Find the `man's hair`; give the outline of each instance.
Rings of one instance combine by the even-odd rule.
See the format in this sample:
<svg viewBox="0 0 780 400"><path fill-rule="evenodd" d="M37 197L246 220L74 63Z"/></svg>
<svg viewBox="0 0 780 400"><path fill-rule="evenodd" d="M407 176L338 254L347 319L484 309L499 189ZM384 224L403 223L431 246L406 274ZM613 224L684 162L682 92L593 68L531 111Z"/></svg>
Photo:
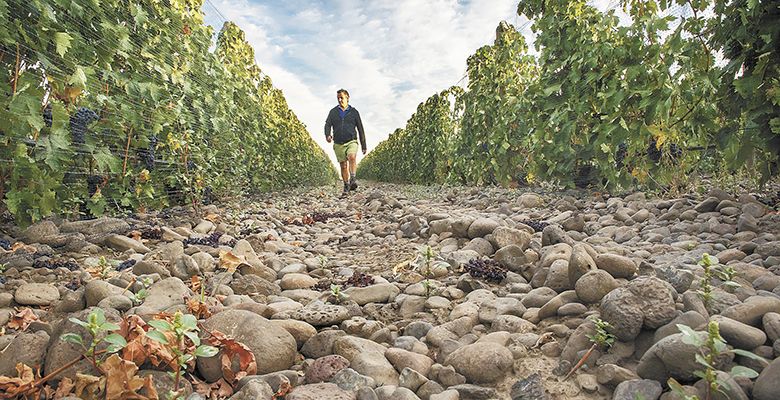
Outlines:
<svg viewBox="0 0 780 400"><path fill-rule="evenodd" d="M348 98L350 96L348 91L347 90L342 88L337 91L337 95L341 93L343 93L347 95Z"/></svg>

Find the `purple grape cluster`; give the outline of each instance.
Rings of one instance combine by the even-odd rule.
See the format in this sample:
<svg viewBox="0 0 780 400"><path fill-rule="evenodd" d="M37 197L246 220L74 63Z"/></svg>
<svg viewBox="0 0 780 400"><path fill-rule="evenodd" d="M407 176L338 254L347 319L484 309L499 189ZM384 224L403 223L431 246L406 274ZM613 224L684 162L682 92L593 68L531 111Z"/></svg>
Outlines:
<svg viewBox="0 0 780 400"><path fill-rule="evenodd" d="M116 266L116 270L119 271L123 271L132 267L136 264L136 260L132 259L129 259L125 261Z"/></svg>
<svg viewBox="0 0 780 400"><path fill-rule="evenodd" d="M76 113L70 117L69 125L73 143L84 144L88 125L95 121L99 120L98 114L87 108L83 107L79 107Z"/></svg>
<svg viewBox="0 0 780 400"><path fill-rule="evenodd" d="M328 219L333 218L344 218L346 215L342 212L329 213L325 212L315 212L310 214L311 219L315 222L327 222Z"/></svg>
<svg viewBox="0 0 780 400"><path fill-rule="evenodd" d="M507 270L494 260L488 259L471 259L464 269L474 278L478 278L497 283L506 278Z"/></svg>
<svg viewBox="0 0 780 400"><path fill-rule="evenodd" d="M365 287L374 284L375 280L373 276L359 272L355 271L346 281L344 286L353 287Z"/></svg>
<svg viewBox="0 0 780 400"><path fill-rule="evenodd" d="M51 103L47 104L43 111L43 119L46 126L47 127L51 127L53 121L52 108Z"/></svg>
<svg viewBox="0 0 780 400"><path fill-rule="evenodd" d="M156 162L156 147L158 142L158 138L154 135L149 138L149 143L147 149L142 149L138 151L138 157L143 163L146 169L150 171L154 169Z"/></svg>
<svg viewBox="0 0 780 400"><path fill-rule="evenodd" d="M4 239L0 238L0 248L2 248L4 250L8 251L10 250L11 244L9 240Z"/></svg>
<svg viewBox="0 0 780 400"><path fill-rule="evenodd" d="M65 268L71 271L74 271L80 269L80 267L75 261L68 259L69 260L61 259L54 259L44 257L36 259L33 263L33 268L45 268L51 270L59 268Z"/></svg>
<svg viewBox="0 0 780 400"><path fill-rule="evenodd" d="M621 169L623 167L624 163L625 156L627 155L627 145L624 143L619 143L617 151L616 149L615 158L615 166L617 169Z"/></svg>
<svg viewBox="0 0 780 400"><path fill-rule="evenodd" d="M544 228L548 226L549 224L545 222L533 220L523 220L519 222L530 227L536 232L540 232L544 230Z"/></svg>
<svg viewBox="0 0 780 400"><path fill-rule="evenodd" d="M215 232L210 235L206 237L202 238L193 238L185 239L184 244L187 245L203 245L213 247L218 247L220 238L223 236L224 232ZM229 246L234 246L236 242L235 239L226 244Z"/></svg>
<svg viewBox="0 0 780 400"><path fill-rule="evenodd" d="M162 237L162 232L161 228L157 227L150 227L152 228L144 229L141 233L141 238L145 239L154 240L160 240Z"/></svg>
<svg viewBox="0 0 780 400"><path fill-rule="evenodd" d="M88 195L91 197L97 192L98 188L104 181L104 177L100 175L90 175L87 177Z"/></svg>
<svg viewBox="0 0 780 400"><path fill-rule="evenodd" d="M82 286L82 282L77 278L72 278L70 282L64 285L66 288L72 291L76 291L78 288Z"/></svg>

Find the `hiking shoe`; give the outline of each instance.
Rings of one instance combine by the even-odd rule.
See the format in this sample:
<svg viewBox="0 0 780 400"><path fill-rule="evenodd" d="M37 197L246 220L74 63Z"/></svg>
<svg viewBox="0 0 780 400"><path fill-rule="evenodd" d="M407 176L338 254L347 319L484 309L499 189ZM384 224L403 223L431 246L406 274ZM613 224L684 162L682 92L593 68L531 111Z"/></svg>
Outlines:
<svg viewBox="0 0 780 400"><path fill-rule="evenodd" d="M350 184L346 183L344 183L344 187L343 189L342 196L343 196L347 195L350 190Z"/></svg>
<svg viewBox="0 0 780 400"><path fill-rule="evenodd" d="M350 180L349 189L353 191L357 189L358 187L356 180L353 178Z"/></svg>

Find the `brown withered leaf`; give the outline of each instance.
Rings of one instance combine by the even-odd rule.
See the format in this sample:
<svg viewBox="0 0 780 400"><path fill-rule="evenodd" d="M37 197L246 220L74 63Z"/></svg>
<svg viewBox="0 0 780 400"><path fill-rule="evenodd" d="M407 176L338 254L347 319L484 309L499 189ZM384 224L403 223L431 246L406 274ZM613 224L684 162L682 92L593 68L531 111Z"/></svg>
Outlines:
<svg viewBox="0 0 780 400"><path fill-rule="evenodd" d="M151 376L148 376L149 380L136 375L138 368L134 362L122 359L117 354L113 354L101 364L102 371L105 375L105 400L118 400L130 398L139 399L153 399L143 395L138 391L151 386ZM155 390L153 400L158 398Z"/></svg>
<svg viewBox="0 0 780 400"><path fill-rule="evenodd" d="M133 362L137 365L141 365L148 360L155 366L165 365L174 366L175 356L168 347L146 336L146 333L150 328L142 318L136 315L132 315L125 318L121 321L119 334L126 338L127 344L122 351L122 358ZM169 339L173 339L173 334L169 332L166 336L170 335Z"/></svg>
<svg viewBox="0 0 780 400"><path fill-rule="evenodd" d="M202 319L210 317L212 314L207 304L203 302L201 302L197 296L192 296L187 302L187 308L190 313L196 316L197 319Z"/></svg>
<svg viewBox="0 0 780 400"><path fill-rule="evenodd" d="M357 211L355 218L357 220L361 220L363 217L363 215L361 211Z"/></svg>
<svg viewBox="0 0 780 400"><path fill-rule="evenodd" d="M68 377L64 377L60 382L54 394L54 398L57 399L61 398L66 397L72 394L72 393L75 388L75 384L72 379Z"/></svg>
<svg viewBox="0 0 780 400"><path fill-rule="evenodd" d="M30 388L35 379L35 376L32 368L22 363L17 363L16 365L17 377L0 376L0 392L9 394L14 393L20 393L25 389Z"/></svg>
<svg viewBox="0 0 780 400"><path fill-rule="evenodd" d="M247 263L243 256L239 257L230 251L220 251L219 263L220 267L226 269L230 273L234 273L239 266Z"/></svg>
<svg viewBox="0 0 780 400"><path fill-rule="evenodd" d="M142 242L142 232L137 230L133 230L127 234L127 236L139 242Z"/></svg>
<svg viewBox="0 0 780 400"><path fill-rule="evenodd" d="M195 275L191 277L190 284L190 289L195 293L199 293L202 287L202 280L200 276L199 275Z"/></svg>
<svg viewBox="0 0 780 400"><path fill-rule="evenodd" d="M102 394L105 383L105 379L96 376L78 373L76 374L75 389L75 395L85 400L97 400L102 398Z"/></svg>
<svg viewBox="0 0 780 400"><path fill-rule="evenodd" d="M19 250L21 250L28 253L33 253L37 252L37 250L34 246L26 245L25 243L21 242L16 242L10 247L9 252L16 252Z"/></svg>
<svg viewBox="0 0 780 400"><path fill-rule="evenodd" d="M208 399L222 399L230 397L234 393L234 389L222 378L217 381L210 384L193 377L192 381L196 392L204 397Z"/></svg>
<svg viewBox="0 0 780 400"><path fill-rule="evenodd" d="M280 400L284 399L286 395L290 393L292 391L292 387L289 381L286 380L281 383L279 388L275 394L273 395L272 400Z"/></svg>
<svg viewBox="0 0 780 400"><path fill-rule="evenodd" d="M216 223L218 220L219 222L219 215L213 213L203 217L203 219Z"/></svg>
<svg viewBox="0 0 780 400"><path fill-rule="evenodd" d="M16 311L18 312L13 315L7 325L9 329L14 329L22 331L26 330L30 323L39 319L37 315L29 308L25 308Z"/></svg>
<svg viewBox="0 0 780 400"><path fill-rule="evenodd" d="M257 373L257 366L255 356L247 346L224 334L215 330L210 333L208 340L212 345L221 349L221 360L223 376L228 383L233 385L245 376ZM234 359L238 359L238 370L236 373L232 368Z"/></svg>

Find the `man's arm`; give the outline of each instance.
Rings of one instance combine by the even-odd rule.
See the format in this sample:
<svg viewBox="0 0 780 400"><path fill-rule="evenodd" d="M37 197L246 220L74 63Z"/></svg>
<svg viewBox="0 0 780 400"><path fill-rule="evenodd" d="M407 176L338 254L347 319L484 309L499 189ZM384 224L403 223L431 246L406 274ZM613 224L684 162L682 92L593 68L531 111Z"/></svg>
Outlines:
<svg viewBox="0 0 780 400"><path fill-rule="evenodd" d="M359 112L356 112L357 126L357 127L359 134L359 138L363 154L366 154L366 142L363 125L360 116Z"/></svg>
<svg viewBox="0 0 780 400"><path fill-rule="evenodd" d="M329 142L331 141L331 131L332 127L331 116L332 112L329 112L328 116L325 123L324 130L326 141Z"/></svg>

